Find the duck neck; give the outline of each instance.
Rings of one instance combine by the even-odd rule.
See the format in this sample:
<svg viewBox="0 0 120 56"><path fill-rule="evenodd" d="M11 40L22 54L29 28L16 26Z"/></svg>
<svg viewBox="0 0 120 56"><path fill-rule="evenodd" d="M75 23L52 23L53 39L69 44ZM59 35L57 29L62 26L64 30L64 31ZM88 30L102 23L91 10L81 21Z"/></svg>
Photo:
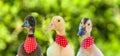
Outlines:
<svg viewBox="0 0 120 56"><path fill-rule="evenodd" d="M61 35L61 36L65 35L65 29L63 29L55 31L57 32L57 35Z"/></svg>
<svg viewBox="0 0 120 56"><path fill-rule="evenodd" d="M31 27L29 28L28 37L34 37L35 27Z"/></svg>
<svg viewBox="0 0 120 56"><path fill-rule="evenodd" d="M81 40L83 40L91 36L90 33L86 33L83 37L83 39Z"/></svg>
<svg viewBox="0 0 120 56"><path fill-rule="evenodd" d="M80 46L84 49L88 50L91 49L91 48L94 43L94 38L89 35L91 34L86 34L83 38L81 43Z"/></svg>
<svg viewBox="0 0 120 56"><path fill-rule="evenodd" d="M57 31L57 34L55 40L58 45L59 47L60 45L60 48L66 47L68 44L68 42L66 36L63 34L65 34L65 30L59 30L61 31Z"/></svg>
<svg viewBox="0 0 120 56"><path fill-rule="evenodd" d="M32 52L36 50L37 46L37 43L35 38L34 37L34 30L35 28L34 27L30 27L29 30L28 35L24 43L24 49L27 54L31 54Z"/></svg>

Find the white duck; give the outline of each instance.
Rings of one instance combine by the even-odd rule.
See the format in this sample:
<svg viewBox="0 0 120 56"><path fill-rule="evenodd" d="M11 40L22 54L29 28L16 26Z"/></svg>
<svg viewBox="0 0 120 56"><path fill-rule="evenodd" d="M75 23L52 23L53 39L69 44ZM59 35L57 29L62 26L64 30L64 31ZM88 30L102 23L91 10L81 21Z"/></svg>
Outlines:
<svg viewBox="0 0 120 56"><path fill-rule="evenodd" d="M102 52L98 49L94 43L94 39L90 34L92 30L92 23L90 19L88 18L83 18L81 21L80 26L79 24L79 29L78 36L81 36L82 37L82 41L81 46L77 54L77 56L104 56Z"/></svg>
<svg viewBox="0 0 120 56"><path fill-rule="evenodd" d="M47 56L74 56L74 51L68 43L68 42L65 36L65 23L62 17L60 16L54 16L52 19L51 23L50 24L47 28L47 30L55 30L57 33L55 41L53 44L53 45L50 46L47 50Z"/></svg>

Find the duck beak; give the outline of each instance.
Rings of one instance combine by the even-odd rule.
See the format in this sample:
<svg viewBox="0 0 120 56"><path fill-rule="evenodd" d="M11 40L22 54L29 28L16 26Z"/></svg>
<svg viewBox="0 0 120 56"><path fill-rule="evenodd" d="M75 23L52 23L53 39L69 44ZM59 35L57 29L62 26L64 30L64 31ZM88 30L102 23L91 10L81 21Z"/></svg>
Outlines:
<svg viewBox="0 0 120 56"><path fill-rule="evenodd" d="M47 26L46 31L47 31L55 29L55 27L52 21L50 24L50 25Z"/></svg>
<svg viewBox="0 0 120 56"><path fill-rule="evenodd" d="M24 28L25 27L29 27L30 26L28 22L26 21L25 21L22 26Z"/></svg>
<svg viewBox="0 0 120 56"><path fill-rule="evenodd" d="M81 26L77 35L80 36L81 36L85 35L86 31L85 26L84 28L82 27Z"/></svg>

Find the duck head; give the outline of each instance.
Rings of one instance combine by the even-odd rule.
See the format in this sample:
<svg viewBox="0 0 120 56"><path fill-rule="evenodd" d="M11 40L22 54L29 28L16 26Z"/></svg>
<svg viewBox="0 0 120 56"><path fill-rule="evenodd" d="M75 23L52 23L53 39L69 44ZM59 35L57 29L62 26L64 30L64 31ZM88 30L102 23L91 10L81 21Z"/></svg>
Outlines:
<svg viewBox="0 0 120 56"><path fill-rule="evenodd" d="M47 32L49 30L54 30L58 33L56 34L63 35L65 32L64 33L65 29L65 23L62 17L60 16L54 16L51 21L51 22L47 28L46 27Z"/></svg>
<svg viewBox="0 0 120 56"><path fill-rule="evenodd" d="M28 15L30 16L26 16L25 19L25 20L22 26L24 28L28 28L29 30L28 35L34 35L35 30L35 26L36 22L34 18L35 17Z"/></svg>
<svg viewBox="0 0 120 56"><path fill-rule="evenodd" d="M92 23L90 19L88 18L83 18L80 23L79 26L79 30L77 35L82 37L85 36L89 36L92 29Z"/></svg>
<svg viewBox="0 0 120 56"><path fill-rule="evenodd" d="M24 28L36 27L35 26L35 20L33 16L27 16L26 15L25 20L22 26Z"/></svg>

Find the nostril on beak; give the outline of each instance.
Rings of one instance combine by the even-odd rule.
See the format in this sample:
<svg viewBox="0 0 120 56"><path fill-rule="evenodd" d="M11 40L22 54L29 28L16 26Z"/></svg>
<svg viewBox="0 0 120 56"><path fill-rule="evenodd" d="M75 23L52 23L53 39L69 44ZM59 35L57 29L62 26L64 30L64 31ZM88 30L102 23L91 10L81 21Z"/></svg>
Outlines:
<svg viewBox="0 0 120 56"><path fill-rule="evenodd" d="M52 23L51 26L53 25Z"/></svg>

